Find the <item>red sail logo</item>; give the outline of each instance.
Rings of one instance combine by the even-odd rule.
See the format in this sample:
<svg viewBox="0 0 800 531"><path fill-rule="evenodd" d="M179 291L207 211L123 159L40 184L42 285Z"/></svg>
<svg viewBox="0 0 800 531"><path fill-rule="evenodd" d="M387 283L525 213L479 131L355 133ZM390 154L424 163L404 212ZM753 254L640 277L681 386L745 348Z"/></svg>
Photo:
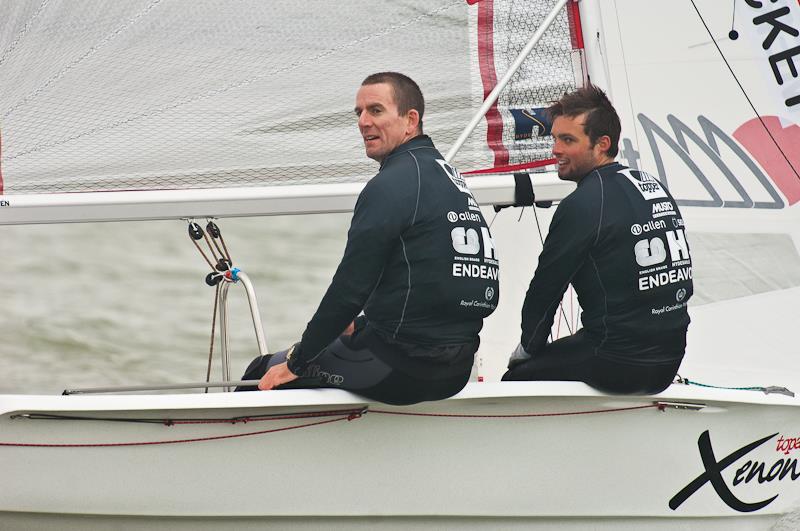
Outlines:
<svg viewBox="0 0 800 531"><path fill-rule="evenodd" d="M741 125L733 134L734 138L743 146L768 174L775 185L783 194L790 206L800 201L800 178L797 173L800 163L800 136L800 126L793 123L788 123L775 116L767 116L760 119L755 118ZM795 148L779 150L776 144L788 148L793 146Z"/></svg>

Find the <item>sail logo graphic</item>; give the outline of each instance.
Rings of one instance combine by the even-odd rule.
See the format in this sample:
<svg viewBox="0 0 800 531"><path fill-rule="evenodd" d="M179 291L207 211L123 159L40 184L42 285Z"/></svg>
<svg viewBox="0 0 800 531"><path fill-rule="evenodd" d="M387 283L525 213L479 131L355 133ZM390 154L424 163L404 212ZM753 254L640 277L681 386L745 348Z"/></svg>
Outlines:
<svg viewBox="0 0 800 531"><path fill-rule="evenodd" d="M731 508L739 512L752 512L764 508L777 498L779 493L757 501L744 501L733 493L732 488L744 483L756 482L761 485L783 480L796 481L800 476L797 459L782 457L771 463L749 459L736 469L729 486L722 473L757 448L779 435L775 432L745 445L719 460L715 456L708 429L699 436L697 444L700 456L705 471L695 478L671 498L668 504L671 510L676 510L690 497L708 482L722 501ZM777 451L782 451L788 444L782 435L778 440Z"/></svg>
<svg viewBox="0 0 800 531"><path fill-rule="evenodd" d="M800 119L800 3L796 0L745 0L739 11L735 12L736 28L743 33L732 29L728 36L733 42L721 44L724 54L755 56L757 70L747 79L746 88L757 82L762 83L768 101L756 101L757 109L771 109L765 114L742 122L730 135L703 115L697 117L701 130L700 134L671 114L666 117L673 131L669 134L646 115L639 114L638 119L650 145L661 182L668 188L680 206L768 209L780 209L797 204L800 200ZM702 191L670 188L667 180L670 172L664 172L664 146L676 154L702 187ZM632 168L638 167L638 155L629 139L623 139L622 152ZM705 174L698 164L703 155L719 170L719 175ZM734 63L732 70L735 75L744 71Z"/></svg>
<svg viewBox="0 0 800 531"><path fill-rule="evenodd" d="M762 55L765 78L772 80L771 88L776 91L787 111L791 112L800 107L800 82L796 60L800 55L800 3L795 0L773 0L769 2L754 0L746 0L744 8L751 17L750 24L745 25L744 30L751 44L751 49ZM728 35L734 42L740 35L733 29Z"/></svg>
<svg viewBox="0 0 800 531"><path fill-rule="evenodd" d="M514 121L514 137L515 141L526 140L531 140L535 138L545 138L550 136L552 124L548 116L544 107L529 109L509 109Z"/></svg>
<svg viewBox="0 0 800 531"><path fill-rule="evenodd" d="M732 136L702 114L697 117L700 133L672 114L666 115L671 132L663 128L650 117L640 113L638 119L648 143L655 164L658 181L669 191L679 206L726 208L782 209L787 205L779 190L790 206L800 202L800 178L795 172L800 170L800 149L784 149L785 159L776 146L776 142L783 147L800 145L800 126L772 117L763 118L764 126L758 118L746 122L737 128ZM682 176L691 174L700 186L700 197L696 186L686 186L693 191L687 192L683 186L670 187L670 176L676 177L676 167L666 171L666 161L671 153L682 163L678 170ZM640 155L629 138L622 138L620 154L633 170L640 167ZM710 162L719 172L712 176L700 168L703 159Z"/></svg>
<svg viewBox="0 0 800 531"><path fill-rule="evenodd" d="M745 147L771 178L774 183L786 198L790 206L800 202L800 177L794 172L800 172L800 150L796 149L800 142L800 126L781 119L775 116L765 116L760 119L756 118L744 123L733 133L734 137ZM764 131L765 127L780 145L784 147L783 154L779 152L771 138Z"/></svg>
<svg viewBox="0 0 800 531"><path fill-rule="evenodd" d="M747 23L738 25L745 37L739 42L739 33L733 29L729 35L735 43L734 47L740 49L745 46L759 58L758 63L762 73L761 79L777 107L774 115L755 118L742 125L732 134L753 156L772 179L791 205L800 201L800 150L796 149L800 142L800 80L797 70L800 65L800 3L795 0L773 0L769 2L752 0L746 0L742 7ZM776 143L783 147L780 151L775 147Z"/></svg>

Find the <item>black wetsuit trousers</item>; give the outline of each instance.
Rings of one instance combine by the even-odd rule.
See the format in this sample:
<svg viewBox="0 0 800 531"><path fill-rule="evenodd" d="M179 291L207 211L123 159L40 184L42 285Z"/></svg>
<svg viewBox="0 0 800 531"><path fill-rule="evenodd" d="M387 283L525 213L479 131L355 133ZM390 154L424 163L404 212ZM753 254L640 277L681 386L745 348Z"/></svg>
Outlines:
<svg viewBox="0 0 800 531"><path fill-rule="evenodd" d="M432 376L421 377L393 368L373 351L383 347L373 337L370 341L368 331L361 331L349 336L340 336L317 356L298 380L278 388L338 388L354 392L372 400L395 405L408 405L424 401L444 399L458 393L469 380L471 364L449 371L445 366L447 362L431 362ZM286 361L286 350L273 355L259 356L252 361L241 379L247 380L260 379L270 367ZM417 347L419 356L424 357L434 349L440 355L444 349L444 357L463 359L477 351L477 343L444 347ZM257 390L254 386L236 390Z"/></svg>
<svg viewBox="0 0 800 531"><path fill-rule="evenodd" d="M581 381L603 392L615 394L656 394L666 389L673 380L678 370L681 360L672 361L663 363L637 364L614 360L597 355L595 346L581 330L575 334L557 340L549 344L540 352L536 353L532 359L518 364L506 372L502 379L506 381L533 380L560 381ZM679 350L682 357L683 349L678 346Z"/></svg>

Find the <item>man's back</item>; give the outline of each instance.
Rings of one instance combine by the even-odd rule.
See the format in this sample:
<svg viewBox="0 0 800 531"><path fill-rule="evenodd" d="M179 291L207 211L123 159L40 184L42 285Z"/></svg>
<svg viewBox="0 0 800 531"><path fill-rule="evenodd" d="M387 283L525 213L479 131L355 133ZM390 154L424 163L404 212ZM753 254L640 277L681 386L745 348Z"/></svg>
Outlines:
<svg viewBox="0 0 800 531"><path fill-rule="evenodd" d="M574 229L588 241L585 260L572 280L584 311L582 319L586 331L598 346L598 355L642 362L666 361L677 356L672 340L677 336L683 337L689 321L686 303L692 294L691 263L681 215L673 199L657 180L644 173L615 163L597 169L582 179L577 189L559 208L564 223L577 225Z"/></svg>
<svg viewBox="0 0 800 531"><path fill-rule="evenodd" d="M673 199L655 178L615 163L621 130L619 117L605 93L596 86L589 85L563 96L547 110L552 120L553 154L557 161L559 178L579 183L577 188L557 207L523 306L521 342L511 356L504 380L580 380L604 391L618 393L656 393L666 388L676 373L685 352L686 332L689 322L686 304L692 294L691 265L682 219ZM554 315L570 282L575 287L582 310L582 330L548 343Z"/></svg>
<svg viewBox="0 0 800 531"><path fill-rule="evenodd" d="M480 211L455 170L447 164L428 138L420 136L402 145L385 160L378 175L366 186L358 205L350 232L371 231L374 239L386 238L384 266L379 280L364 308L370 326L391 338L418 344L448 344L467 343L476 339L484 318L495 309L498 301L498 266L493 243Z"/></svg>

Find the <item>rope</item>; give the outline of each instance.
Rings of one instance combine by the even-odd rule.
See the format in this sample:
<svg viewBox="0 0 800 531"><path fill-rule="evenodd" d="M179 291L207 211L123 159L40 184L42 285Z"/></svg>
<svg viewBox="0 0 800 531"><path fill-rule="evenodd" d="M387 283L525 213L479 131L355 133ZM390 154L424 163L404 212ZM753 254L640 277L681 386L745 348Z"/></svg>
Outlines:
<svg viewBox="0 0 800 531"><path fill-rule="evenodd" d="M212 313L212 324L211 328L209 352L207 370L206 382L210 381L211 370L215 337L215 329L217 312L220 286L218 283L216 287L214 299L214 307ZM205 387L205 393L209 393L209 388Z"/></svg>
<svg viewBox="0 0 800 531"><path fill-rule="evenodd" d="M406 416L441 417L450 418L522 418L545 417L571 416L593 414L607 413L636 410L656 408L662 407L658 403L647 404L647 405L618 408L569 412L541 413L481 415L471 414L433 413L403 412L395 411L377 410L371 409L369 413Z"/></svg>
<svg viewBox="0 0 800 531"><path fill-rule="evenodd" d="M710 384L706 384L691 380L677 375L676 382L677 383L688 385L693 385L706 388L722 389L727 390L754 391L760 391L766 394L774 393L794 397L795 393L783 386L757 386L739 387L719 386Z"/></svg>
<svg viewBox="0 0 800 531"><path fill-rule="evenodd" d="M221 239L221 233L216 225L210 222L205 232L196 222L189 219L189 233L190 239L211 269L212 274L217 275L221 274L218 266L230 269L232 262L229 255L224 254L215 240L209 238L208 233L208 229L212 224ZM200 238L204 239L211 255L216 264L211 261L201 247L198 242ZM192 232L199 236L195 237ZM227 247L224 251L227 253Z"/></svg>
<svg viewBox="0 0 800 531"><path fill-rule="evenodd" d="M219 238L222 244L223 250L224 248L225 255L229 263L232 264L232 259L226 245L223 237L221 233L220 232L219 237Z"/></svg>
<svg viewBox="0 0 800 531"><path fill-rule="evenodd" d="M216 268L215 267L208 258L205 253L199 245L196 240L192 239L191 240L192 242L200 253L203 258L209 266L211 268L212 272L216 272Z"/></svg>
<svg viewBox="0 0 800 531"><path fill-rule="evenodd" d="M327 411L315 411L303 413L283 414L268 415L251 417L252 416L223 419L198 419L172 420L164 421L164 424L170 426L177 425L216 424L232 424L253 422L283 420L298 419L321 417L328 417L340 415L360 417L367 412L367 408L361 408L359 409L333 410Z"/></svg>
<svg viewBox="0 0 800 531"><path fill-rule="evenodd" d="M705 384L689 380L690 379L686 379L678 382L688 385L693 385L701 387L718 389L737 390L758 391L762 391L766 388L757 386L747 387L736 387L720 386L708 384Z"/></svg>
<svg viewBox="0 0 800 531"><path fill-rule="evenodd" d="M558 325L558 329L556 335L557 336L560 334L560 325L562 316L567 323L566 324L569 334L572 335L573 331L568 320L567 321L566 313L563 306L563 294L562 296L562 300L559 304L559 309L560 311ZM540 239L543 248L545 240L542 233L541 227L535 205L532 209L534 215L536 226ZM559 338L558 337L553 338L552 329L550 335L551 342ZM521 220L521 213L520 218ZM577 326L576 329L577 332Z"/></svg>
<svg viewBox="0 0 800 531"><path fill-rule="evenodd" d="M52 448L81 448L145 446L175 444L210 441L245 437L249 436L280 432L332 423L344 420L353 420L361 417L361 412L357 412L346 416L293 426L258 431L239 434L233 434L187 439L152 441L131 442L111 443L59 443L55 444L39 443L12 443L0 442L0 447L29 447Z"/></svg>
<svg viewBox="0 0 800 531"><path fill-rule="evenodd" d="M0 442L0 447L80 448L91 447L119 447L161 445L211 441L274 433L336 422L344 420L355 420L364 416L368 411L375 414L403 416L475 419L497 418L502 419L569 416L607 413L649 409L663 410L663 405L656 403L644 405L618 408L569 412L513 414L500 414L490 415L442 413L429 413L377 410L369 410L365 407L360 409L344 410L316 411L304 413L265 416L261 417L237 417L225 419L200 419L172 420L74 417L54 415L15 415L11 418L24 418L32 420L81 420L159 423L169 427L177 425L215 424L227 423L231 424L264 421L325 417L340 415L335 418L293 426L236 434L184 439L153 441L106 443L20 443Z"/></svg>
<svg viewBox="0 0 800 531"><path fill-rule="evenodd" d="M212 315L212 320L206 378L206 382L210 381L212 363L216 328L216 321L220 291L219 277L224 276L217 268L208 257L199 244L195 236L201 234L207 245L211 254L220 266L224 263L226 267L230 268L233 265L223 239L222 244L225 249L224 255L217 244L215 239L210 240L208 234L209 231L212 227L222 241L221 233L216 225L213 221L209 221L206 232L199 225L190 219L188 219L189 227L189 235L190 239L211 270L211 273L207 276L206 283L215 286L214 305ZM214 251L215 246L220 256L219 259ZM207 386L204 391L206 393L210 392Z"/></svg>
<svg viewBox="0 0 800 531"><path fill-rule="evenodd" d="M166 419L118 417L95 417L41 413L33 413L13 414L9 417L13 420L19 419L34 420L72 420L135 423L158 424L169 426L184 424L217 424L221 423L232 424L260 421L281 420L300 419L331 416L366 412L364 408L355 409L312 411L297 413L280 413L268 415L219 418L192 418L180 420Z"/></svg>
<svg viewBox="0 0 800 531"><path fill-rule="evenodd" d="M220 260L225 259L230 262L229 258L223 251L217 243L215 238L212 236L211 242L213 243L214 247L219 254L220 258Z"/></svg>
<svg viewBox="0 0 800 531"><path fill-rule="evenodd" d="M211 253L211 254L215 261L219 262L223 257L221 251L218 257L208 236L207 231L203 231L203 236ZM216 271L216 268L212 266L212 270Z"/></svg>
<svg viewBox="0 0 800 531"><path fill-rule="evenodd" d="M225 258L229 266L233 263L229 252L226 246L221 232L218 226L214 223L213 219L209 219L205 229L207 233L211 234L213 244L221 258ZM217 238L222 242L222 249L217 243Z"/></svg>
<svg viewBox="0 0 800 531"><path fill-rule="evenodd" d="M192 235L193 226L196 233L201 233L210 249L212 255L216 259L207 235L195 222L190 219L188 221L190 230L189 235L191 241L194 245L211 270L211 273L208 278L221 274L210 260L197 241ZM216 328L216 321L220 289L220 285L217 281L215 287L214 304L212 314L212 322L210 336L209 351L207 367L206 382L210 381L212 363ZM206 387L203 393L208 393L210 388Z"/></svg>

